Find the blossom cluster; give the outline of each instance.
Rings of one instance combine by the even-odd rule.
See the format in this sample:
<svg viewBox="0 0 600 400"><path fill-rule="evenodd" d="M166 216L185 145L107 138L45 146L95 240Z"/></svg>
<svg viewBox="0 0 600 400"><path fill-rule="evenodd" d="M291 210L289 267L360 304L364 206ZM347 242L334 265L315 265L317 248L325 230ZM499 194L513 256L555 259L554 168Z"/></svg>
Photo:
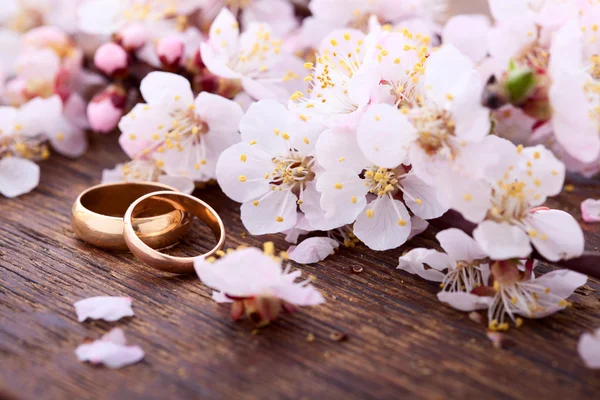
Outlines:
<svg viewBox="0 0 600 400"><path fill-rule="evenodd" d="M488 0L493 21L482 15L454 15L442 26L446 5L443 0L35 0L10 0L0 15L2 50L0 128L0 193L12 197L32 190L40 176L35 162L48 156L48 144L69 157L85 152L87 127L101 133L120 131L119 144L131 160L103 173L103 181L160 181L186 192L216 181L227 196L241 204L241 221L252 235L284 233L291 244L289 258L300 263L319 262L340 247L362 243L373 251L396 250L452 210L475 227L471 235L454 228L440 232L437 237L444 252L415 248L400 257L398 268L441 283L440 301L464 311L487 309L490 330L507 330L510 320L518 327L525 317L541 317L569 306L567 298L587 277L567 270L534 276L535 258L555 262L582 256L585 237L577 221L568 212L543 207L547 199L560 193L568 170L590 177L600 171L600 3L581 0L564 1ZM293 283L298 274L281 271L281 259L246 248L213 262L223 267L220 273L208 260L196 263L199 278L216 291L215 300L233 302L232 317L247 315L265 323L293 305L319 304L323 299L310 285ZM598 218L597 203L591 200L582 205L586 221ZM251 262L265 270L256 275L241 267Z"/></svg>

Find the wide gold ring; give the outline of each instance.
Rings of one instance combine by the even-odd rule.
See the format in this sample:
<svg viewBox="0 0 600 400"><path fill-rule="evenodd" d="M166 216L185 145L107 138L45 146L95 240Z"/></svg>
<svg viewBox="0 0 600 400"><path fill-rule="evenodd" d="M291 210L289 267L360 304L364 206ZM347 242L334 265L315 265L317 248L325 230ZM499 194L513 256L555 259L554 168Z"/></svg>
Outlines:
<svg viewBox="0 0 600 400"><path fill-rule="evenodd" d="M169 186L151 182L122 182L97 185L90 188L81 193L73 204L71 218L72 226L77 236L84 241L94 246L111 250L127 250L128 248L123 237L124 215L130 204L140 197L149 193L160 191L177 191ZM175 244L189 230L191 218L188 214L174 208L163 202L155 201L148 205L146 213L140 215L133 221L133 225L138 233L141 240L152 248L161 248Z"/></svg>
<svg viewBox="0 0 600 400"><path fill-rule="evenodd" d="M223 248L226 237L225 228L219 215L207 204L193 196L178 192L162 191L144 195L132 203L127 210L124 217L123 237L131 252L141 261L150 266L163 271L174 273L189 273L194 271L194 260L200 257L210 257ZM210 252L194 257L174 257L154 250L142 241L133 223L136 217L148 210L150 200L156 200L161 201L182 212L186 212L197 217L209 226L217 241L216 245Z"/></svg>

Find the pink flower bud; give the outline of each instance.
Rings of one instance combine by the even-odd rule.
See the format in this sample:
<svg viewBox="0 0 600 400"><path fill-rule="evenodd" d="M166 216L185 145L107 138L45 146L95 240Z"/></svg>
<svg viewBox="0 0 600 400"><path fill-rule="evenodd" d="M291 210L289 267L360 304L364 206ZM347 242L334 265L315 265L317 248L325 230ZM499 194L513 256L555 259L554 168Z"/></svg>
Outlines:
<svg viewBox="0 0 600 400"><path fill-rule="evenodd" d="M124 109L126 100L126 94L124 90L117 86L110 86L96 95L88 105L87 110L87 116L91 127L94 131L102 133L107 133L115 129L124 113Z"/></svg>
<svg viewBox="0 0 600 400"><path fill-rule="evenodd" d="M172 36L161 39L157 45L157 53L161 61L165 67L170 68L176 68L179 64L184 53L184 44L179 38Z"/></svg>
<svg viewBox="0 0 600 400"><path fill-rule="evenodd" d="M147 39L147 34L145 29L143 25L139 24L133 24L120 31L117 35L119 43L128 51L134 51L142 47L146 43Z"/></svg>
<svg viewBox="0 0 600 400"><path fill-rule="evenodd" d="M106 43L99 47L95 53L94 60L96 67L106 74L110 76L120 75L126 72L128 65L128 54L122 47L114 43L110 42L111 43Z"/></svg>

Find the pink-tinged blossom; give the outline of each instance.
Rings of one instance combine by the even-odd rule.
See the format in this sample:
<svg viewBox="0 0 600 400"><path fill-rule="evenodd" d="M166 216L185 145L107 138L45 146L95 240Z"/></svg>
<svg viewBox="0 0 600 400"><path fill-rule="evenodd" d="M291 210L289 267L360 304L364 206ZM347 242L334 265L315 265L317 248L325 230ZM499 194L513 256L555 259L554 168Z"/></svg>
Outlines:
<svg viewBox="0 0 600 400"><path fill-rule="evenodd" d="M560 193L564 182L565 166L548 150L541 145L527 148L517 147L510 144L503 149L497 146L496 151L501 161L485 170L488 187L457 187L454 196L455 202L453 206L466 217L479 216L483 219L471 219L479 224L473 235L480 247L492 258L498 260L529 256L532 250L531 244L548 260L555 261L581 256L584 249L584 239L582 230L576 220L564 211L539 208L545 201L547 197Z"/></svg>
<svg viewBox="0 0 600 400"><path fill-rule="evenodd" d="M484 40L487 36L490 29L490 22L487 16L478 14L473 15L459 15L451 17L445 24L442 34L442 42L445 44L452 44L475 63L481 62L488 54L488 46L486 41Z"/></svg>
<svg viewBox="0 0 600 400"><path fill-rule="evenodd" d="M93 97L87 107L87 117L91 127L94 131L102 133L108 133L114 130L119 122L123 115L126 101L126 92L120 87L115 85L111 85Z"/></svg>
<svg viewBox="0 0 600 400"><path fill-rule="evenodd" d="M585 222L600 222L600 200L590 198L585 200L581 204L581 209L582 217Z"/></svg>
<svg viewBox="0 0 600 400"><path fill-rule="evenodd" d="M128 54L122 47L114 43L110 42L104 44L98 48L94 56L94 63L96 67L107 75L111 76L116 75L120 75L126 72L128 65Z"/></svg>
<svg viewBox="0 0 600 400"><path fill-rule="evenodd" d="M126 182L158 182L172 187L184 193L191 194L195 188L195 184L193 180L188 177L182 176L170 176L162 173L154 161L148 160L133 160L126 163L117 164L113 169L107 169L103 170L101 183Z"/></svg>
<svg viewBox="0 0 600 400"><path fill-rule="evenodd" d="M600 329L596 329L593 333L584 333L580 338L578 345L578 351L579 355L583 360L585 364L588 368L596 369L600 369Z"/></svg>
<svg viewBox="0 0 600 400"><path fill-rule="evenodd" d="M122 47L129 51L135 51L141 48L145 44L148 39L148 34L146 30L142 24L138 23L129 25L125 28L120 30L117 36L117 40Z"/></svg>
<svg viewBox="0 0 600 400"><path fill-rule="evenodd" d="M220 186L227 196L241 203L241 218L247 230L255 235L283 232L291 228L296 224L298 203L305 214L313 210L307 210L307 189L313 181L317 167L314 155L314 149L317 138L322 130L321 126L300 119L275 100L265 99L253 104L240 122L241 142L224 151L217 164L216 175Z"/></svg>
<svg viewBox="0 0 600 400"><path fill-rule="evenodd" d="M574 21L566 25L555 35L551 52L550 69L553 81L550 89L549 96L553 111L552 118L552 125L556 139L565 150L573 157L584 163L594 162L600 156L600 115L597 108L600 103L600 55L594 55L586 58L584 51L584 40L583 33Z"/></svg>
<svg viewBox="0 0 600 400"><path fill-rule="evenodd" d="M165 20L180 15L188 15L200 7L198 0L186 0L154 1L150 2L135 0L86 0L78 7L77 12L79 29L85 33L101 35L108 35L116 33L134 24L142 24L151 31L152 26Z"/></svg>
<svg viewBox="0 0 600 400"><path fill-rule="evenodd" d="M336 249L339 247L339 241L326 237L312 237L304 240L296 246L291 246L288 250L289 259L301 264L310 264L319 262L334 254Z"/></svg>
<svg viewBox="0 0 600 400"><path fill-rule="evenodd" d="M305 67L312 72L306 79L311 83L306 95L299 91L294 93L291 97L290 108L303 118L310 119L330 127L355 127L358 119L371 100L371 93L377 86L379 82L379 76L374 68L365 67L364 63L367 55L373 51L374 41L360 31L351 29L343 29L333 31L323 39L316 56L316 64L306 63Z"/></svg>
<svg viewBox="0 0 600 400"><path fill-rule="evenodd" d="M143 350L138 346L128 346L124 333L121 328L115 328L103 336L98 340L88 343L81 344L76 348L75 353L79 361L88 362L95 364L102 364L111 369L118 369L141 361L145 355Z"/></svg>
<svg viewBox="0 0 600 400"><path fill-rule="evenodd" d="M235 321L245 315L258 324L265 324L275 319L282 310L293 311L295 306L310 306L322 304L325 300L319 291L312 286L309 281L295 282L301 275L300 271L289 272L289 265L284 269L282 265L282 259L273 255L272 243L265 243L265 253L255 248L246 248L231 252L216 260L206 260L198 257L195 262L195 268L199 277L204 284L215 290L212 297L218 302L232 302L232 317Z"/></svg>
<svg viewBox="0 0 600 400"><path fill-rule="evenodd" d="M178 37L169 36L159 40L156 47L157 54L163 65L168 68L176 68L181 61L184 54L185 47L182 41Z"/></svg>
<svg viewBox="0 0 600 400"><path fill-rule="evenodd" d="M313 0L309 6L315 21L314 25L320 25L329 29L351 28L368 31L369 21L373 18L383 23L395 25L410 19L426 19L431 21L442 18L445 13L447 5L445 0L411 0L407 1L389 0Z"/></svg>
<svg viewBox="0 0 600 400"><path fill-rule="evenodd" d="M63 105L59 96L55 95L47 99L36 98L17 108L11 107L0 107L0 130L2 134L0 141L0 192L7 197L14 197L28 192L37 186L39 179L39 168L33 161L45 160L49 155L48 143L59 152L65 155L73 157L81 155L87 146L87 140L84 132L75 128L67 119L63 113Z"/></svg>
<svg viewBox="0 0 600 400"><path fill-rule="evenodd" d="M388 148L376 134L371 136L370 148L381 149L361 153L354 133L331 128L322 134L317 143L317 157L328 171L318 174L316 188L321 193L320 204L327 218L348 223L354 222L354 234L369 247L375 250L385 250L398 247L407 240L411 232L411 220L406 206L416 215L423 219L437 218L447 211L447 207L440 203L437 190L419 178L403 164L407 153L401 148ZM359 132L373 131L372 126L384 117L375 108L371 108L363 115L359 127ZM404 119L403 124L389 125L388 129L409 132L415 129ZM389 112L401 114L396 108Z"/></svg>
<svg viewBox="0 0 600 400"><path fill-rule="evenodd" d="M490 260L473 239L465 233L455 228L451 228L438 233L436 237L445 253L430 249L420 248L412 250L400 257L398 268L417 275L425 279L438 282L443 289L438 295L438 299L461 311L470 311L480 309L486 309L491 304L489 300L471 293L475 288L487 285L490 272Z"/></svg>
<svg viewBox="0 0 600 400"><path fill-rule="evenodd" d="M89 318L95 320L101 319L107 321L116 321L124 317L131 317L135 315L131 307L132 303L132 299L129 297L98 296L77 301L74 305L77 316L79 322L82 322Z"/></svg>
<svg viewBox="0 0 600 400"><path fill-rule="evenodd" d="M188 80L179 75L163 72L152 72L143 79L140 90L146 103L137 104L118 124L122 134L120 140L121 145L131 158L150 157L154 159L157 166L165 171L167 175L188 177L197 182L205 182L216 178L215 171L217 160L222 152L240 140L238 129L243 113L240 106L236 103L223 97L205 92L200 93L195 99Z"/></svg>
<svg viewBox="0 0 600 400"><path fill-rule="evenodd" d="M239 80L244 90L255 99L274 98L285 99L303 83L300 74L302 70L302 62L297 58L282 51L283 40L273 37L270 25L260 23L251 23L241 35L239 25L232 13L224 7L211 26L208 40L201 45L202 60L210 72L222 78Z"/></svg>
<svg viewBox="0 0 600 400"><path fill-rule="evenodd" d="M243 0L239 1L221 0L205 0L202 6L201 15L202 23L207 25L215 19L223 8L226 6L233 15L240 15L242 26L246 28L253 23L264 23L270 25L273 29L273 33L277 36L282 36L286 35L298 25L295 15L293 4L288 0Z"/></svg>
<svg viewBox="0 0 600 400"><path fill-rule="evenodd" d="M13 198L29 192L35 188L39 183L40 170L38 165L34 162L24 158L16 157L0 158L0 193L7 198ZM0 151L3 149L0 144Z"/></svg>
<svg viewBox="0 0 600 400"><path fill-rule="evenodd" d="M484 298L490 299L488 314L489 328L493 330L508 330L507 316L519 327L523 322L518 316L529 318L542 318L555 313L571 305L566 299L579 287L584 285L587 281L587 277L582 274L567 270L559 270L550 272L536 278L532 278L531 267L532 261L528 261L525 271L520 271L513 261L495 262L490 269L494 279L493 288L481 288L474 290Z"/></svg>
<svg viewBox="0 0 600 400"><path fill-rule="evenodd" d="M415 65L416 73L411 69L406 77L394 75L395 59L402 61L402 56L406 61L410 54L396 56L389 53L393 50L385 49L383 57L391 64L384 69L385 74L391 77L385 80L392 84L391 91L394 101L370 106L368 113L363 116L358 127L358 143L365 156L376 155L381 158L403 160L411 164L413 173L419 178L430 185L437 185L443 173L447 174L463 169L474 153L473 146L480 144L490 131L489 111L480 104L482 85L479 75L473 68L473 62L452 46L444 46L428 57L423 66ZM407 43L407 51L412 48ZM416 53L411 56L419 59ZM397 125L402 129L394 129Z"/></svg>

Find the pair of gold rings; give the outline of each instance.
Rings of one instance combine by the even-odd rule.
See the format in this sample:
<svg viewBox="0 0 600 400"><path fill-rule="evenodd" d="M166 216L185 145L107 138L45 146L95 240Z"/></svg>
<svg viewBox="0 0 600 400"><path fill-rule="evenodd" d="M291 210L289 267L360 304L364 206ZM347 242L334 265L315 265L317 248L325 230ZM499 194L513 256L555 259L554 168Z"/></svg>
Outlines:
<svg viewBox="0 0 600 400"><path fill-rule="evenodd" d="M223 247L226 238L224 225L218 214L204 202L192 196L180 192L166 185L150 182L124 182L98 185L90 188L81 193L74 203L72 209L72 226L77 236L84 241L96 247L111 250L130 250L139 260L159 270L175 273L188 273L193 271L193 262L197 257L174 257L155 250L175 245L188 231L195 216L208 225L217 240L216 246L210 251L198 257L210 257Z"/></svg>

